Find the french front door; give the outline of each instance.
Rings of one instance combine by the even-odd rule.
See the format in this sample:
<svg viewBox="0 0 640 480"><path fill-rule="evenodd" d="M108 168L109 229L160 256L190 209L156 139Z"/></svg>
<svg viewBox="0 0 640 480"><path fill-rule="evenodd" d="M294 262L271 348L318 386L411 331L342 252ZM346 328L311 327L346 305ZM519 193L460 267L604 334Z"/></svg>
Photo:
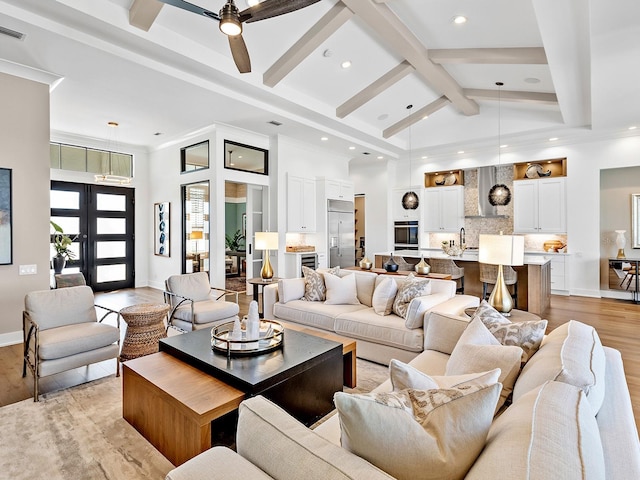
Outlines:
<svg viewBox="0 0 640 480"><path fill-rule="evenodd" d="M131 188L52 181L51 188L51 219L63 228L64 233L75 239L71 249L76 255L65 267L62 273L80 272L84 274L88 284L96 291L101 291L135 287L134 254L135 241L134 232L134 205L135 191ZM51 256L56 253L52 249Z"/></svg>

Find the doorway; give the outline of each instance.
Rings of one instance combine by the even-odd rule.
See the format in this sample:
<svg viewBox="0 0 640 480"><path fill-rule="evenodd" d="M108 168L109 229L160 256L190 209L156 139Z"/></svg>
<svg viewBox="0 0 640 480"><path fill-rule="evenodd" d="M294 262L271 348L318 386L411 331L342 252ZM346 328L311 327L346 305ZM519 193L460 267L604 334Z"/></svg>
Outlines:
<svg viewBox="0 0 640 480"><path fill-rule="evenodd" d="M81 272L94 291L103 291L135 287L134 253L135 249L134 233L134 208L135 190L131 188L52 181L50 194L51 220L63 228L64 233L75 239L71 248L75 256L64 266L63 273ZM50 257L55 256L55 251L51 245Z"/></svg>
<svg viewBox="0 0 640 480"><path fill-rule="evenodd" d="M259 185L240 183L225 181L225 287L230 290L241 292L251 291L248 287L247 280L255 277L259 274L262 263L262 251L255 251L253 247L255 238L255 231L264 231L263 207L266 203L265 198L267 189Z"/></svg>

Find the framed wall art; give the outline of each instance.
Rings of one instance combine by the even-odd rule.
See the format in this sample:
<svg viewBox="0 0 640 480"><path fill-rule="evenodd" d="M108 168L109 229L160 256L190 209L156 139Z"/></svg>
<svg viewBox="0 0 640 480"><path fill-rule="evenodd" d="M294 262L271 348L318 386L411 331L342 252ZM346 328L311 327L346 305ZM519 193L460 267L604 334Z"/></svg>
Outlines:
<svg viewBox="0 0 640 480"><path fill-rule="evenodd" d="M12 169L0 168L0 265L7 265L12 264L12 189Z"/></svg>
<svg viewBox="0 0 640 480"><path fill-rule="evenodd" d="M170 257L170 202L154 203L154 255L161 256Z"/></svg>

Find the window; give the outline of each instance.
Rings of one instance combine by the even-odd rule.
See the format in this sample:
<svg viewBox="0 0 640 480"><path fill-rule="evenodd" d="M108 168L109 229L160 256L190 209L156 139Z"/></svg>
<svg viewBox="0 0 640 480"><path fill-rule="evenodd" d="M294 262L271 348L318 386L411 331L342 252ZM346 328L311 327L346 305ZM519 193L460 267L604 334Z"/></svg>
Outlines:
<svg viewBox="0 0 640 480"><path fill-rule="evenodd" d="M181 151L181 173L184 173L209 168L209 142L205 141L197 144L182 148Z"/></svg>
<svg viewBox="0 0 640 480"><path fill-rule="evenodd" d="M268 175L268 150L263 149L225 140L224 145L225 149L224 162L224 167L228 169L244 171L257 174Z"/></svg>
<svg viewBox="0 0 640 480"><path fill-rule="evenodd" d="M71 171L85 172L97 174L107 174L128 177L133 177L133 155L109 151L56 143L50 143L50 168Z"/></svg>

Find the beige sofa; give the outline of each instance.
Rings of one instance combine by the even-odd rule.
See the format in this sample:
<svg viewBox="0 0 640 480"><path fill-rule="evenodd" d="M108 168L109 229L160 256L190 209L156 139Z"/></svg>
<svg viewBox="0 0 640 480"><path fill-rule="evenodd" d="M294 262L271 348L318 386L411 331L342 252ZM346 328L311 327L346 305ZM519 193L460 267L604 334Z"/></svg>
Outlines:
<svg viewBox="0 0 640 480"><path fill-rule="evenodd" d="M317 301L306 301L301 299L304 294L304 278L285 279L264 288L264 314L266 318L295 323L321 330L330 331L357 341L356 353L358 357L387 365L392 358L408 362L423 351L424 337L424 318L429 312L434 311L457 315L463 314L465 308L478 306L479 298L467 295L456 295L456 283L451 281L431 279L431 294L414 299L409 307L406 321L393 313L383 316L375 313L372 304L374 291L385 278L392 278L400 285L407 277L395 275L380 275L370 272L346 270L341 270L339 276L355 275L357 295L360 305L330 305Z"/></svg>
<svg viewBox="0 0 640 480"><path fill-rule="evenodd" d="M545 338L540 348L529 360L515 383L513 403L494 418L482 450L463 478L484 479L508 478L512 480L560 478L564 480L583 480L594 479L625 480L640 478L640 446L621 357L617 350L601 346L592 328L573 321L562 326ZM266 399L257 396L240 404L236 453L223 447L214 447L168 473L167 480L242 479L282 479L301 478L312 480L393 478L372 464L340 447L340 419L336 414L313 430L308 429ZM419 370L432 375L443 375L451 353L464 327L464 320L443 329L442 322L429 323L425 342L431 346L409 363ZM390 382L385 382L376 391L390 391ZM386 436L383 430L378 441L385 442ZM438 472L431 472L429 478L438 478Z"/></svg>

